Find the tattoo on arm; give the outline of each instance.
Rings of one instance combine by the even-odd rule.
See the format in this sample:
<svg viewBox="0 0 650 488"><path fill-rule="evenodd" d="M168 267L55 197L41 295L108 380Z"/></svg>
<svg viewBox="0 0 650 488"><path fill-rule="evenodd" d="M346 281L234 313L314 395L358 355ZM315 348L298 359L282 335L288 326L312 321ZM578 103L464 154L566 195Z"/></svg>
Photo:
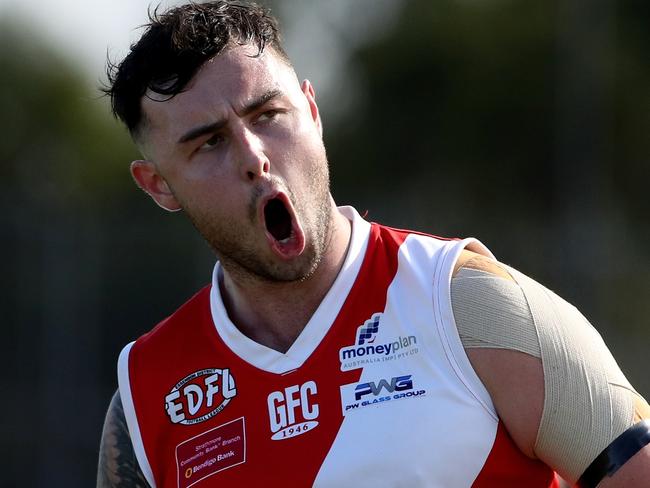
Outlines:
<svg viewBox="0 0 650 488"><path fill-rule="evenodd" d="M120 395L118 389L110 402L103 429L99 457L97 484L97 488L150 488L138 464L132 444L127 426Z"/></svg>

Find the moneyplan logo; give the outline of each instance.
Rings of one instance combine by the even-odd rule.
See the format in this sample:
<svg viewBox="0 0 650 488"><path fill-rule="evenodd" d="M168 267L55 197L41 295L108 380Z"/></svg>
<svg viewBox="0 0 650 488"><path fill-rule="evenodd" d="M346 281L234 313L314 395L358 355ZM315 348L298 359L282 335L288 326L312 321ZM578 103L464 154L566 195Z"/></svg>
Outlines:
<svg viewBox="0 0 650 488"><path fill-rule="evenodd" d="M341 348L339 351L339 356L342 371L361 368L369 364L392 360L414 354L418 352L417 343L417 337L413 335L405 336L397 336L386 342L381 342L376 339L380 329L382 317L382 313L374 313L362 326L358 327L356 334L356 340L354 345Z"/></svg>

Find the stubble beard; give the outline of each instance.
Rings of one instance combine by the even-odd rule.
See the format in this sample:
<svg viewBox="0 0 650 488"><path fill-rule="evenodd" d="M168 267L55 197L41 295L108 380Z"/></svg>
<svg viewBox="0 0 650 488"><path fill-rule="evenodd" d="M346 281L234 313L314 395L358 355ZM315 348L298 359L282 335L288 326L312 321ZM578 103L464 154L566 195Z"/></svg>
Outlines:
<svg viewBox="0 0 650 488"><path fill-rule="evenodd" d="M242 280L252 280L273 283L303 281L312 276L317 269L328 249L332 236L332 207L330 196L328 165L326 159L323 164L317 165L321 169L312 175L301 199L289 188L284 188L301 222L306 239L306 246L302 254L290 261L282 262L258 251L253 243L259 242L257 215L259 192L255 192L251 197L247 214L249 221L245 225L233 218L227 217L220 222L215 222L207 216L199 215L185 208L185 213L198 231L214 251L225 270Z"/></svg>

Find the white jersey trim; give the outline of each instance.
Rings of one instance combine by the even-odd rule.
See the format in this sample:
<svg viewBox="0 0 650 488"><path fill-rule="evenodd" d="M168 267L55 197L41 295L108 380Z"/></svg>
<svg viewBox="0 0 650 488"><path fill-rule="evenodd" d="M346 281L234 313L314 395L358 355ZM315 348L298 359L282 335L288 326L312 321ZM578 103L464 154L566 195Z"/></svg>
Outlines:
<svg viewBox="0 0 650 488"><path fill-rule="evenodd" d="M308 359L326 335L335 318L336 318L356 279L364 257L368 242L371 226L351 206L339 207L339 211L352 222L352 230L349 247L344 263L334 283L305 327L296 340L285 354L258 343L241 333L228 317L220 292L219 277L222 270L218 261L214 267L210 297L212 317L217 332L228 347L243 360L262 370L277 374L282 374L298 368Z"/></svg>
<svg viewBox="0 0 650 488"><path fill-rule="evenodd" d="M498 419L498 415L488 392L472 366L460 339L452 308L450 287L454 266L462 251L466 248L483 255L493 258L495 257L484 245L474 238L469 238L459 241L452 241L443 248L443 255L438 262L435 274L434 293L434 308L439 311L439 320L436 321L439 332L448 360L459 379L476 399L493 418Z"/></svg>
<svg viewBox="0 0 650 488"><path fill-rule="evenodd" d="M130 385L129 364L129 355L134 342L131 342L124 347L119 356L118 361L118 384L125 417L131 440L137 460L145 478L152 488L156 488L152 470L145 452L133 401L132 393Z"/></svg>

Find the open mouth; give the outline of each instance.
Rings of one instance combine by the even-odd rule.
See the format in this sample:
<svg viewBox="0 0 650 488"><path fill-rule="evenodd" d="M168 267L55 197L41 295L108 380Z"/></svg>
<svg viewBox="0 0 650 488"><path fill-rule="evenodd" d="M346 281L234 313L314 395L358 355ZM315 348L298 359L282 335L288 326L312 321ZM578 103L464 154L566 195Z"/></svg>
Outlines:
<svg viewBox="0 0 650 488"><path fill-rule="evenodd" d="M279 198L275 198L268 201L264 208L264 214L266 227L268 231L275 239L281 243L289 239L292 233L292 224L291 217L284 203Z"/></svg>
<svg viewBox="0 0 650 488"><path fill-rule="evenodd" d="M300 224L293 210L293 208L286 194L280 192L264 204L263 209L263 216L264 224L268 241L271 248L277 255L283 259L291 259L301 254L305 248L305 236Z"/></svg>

